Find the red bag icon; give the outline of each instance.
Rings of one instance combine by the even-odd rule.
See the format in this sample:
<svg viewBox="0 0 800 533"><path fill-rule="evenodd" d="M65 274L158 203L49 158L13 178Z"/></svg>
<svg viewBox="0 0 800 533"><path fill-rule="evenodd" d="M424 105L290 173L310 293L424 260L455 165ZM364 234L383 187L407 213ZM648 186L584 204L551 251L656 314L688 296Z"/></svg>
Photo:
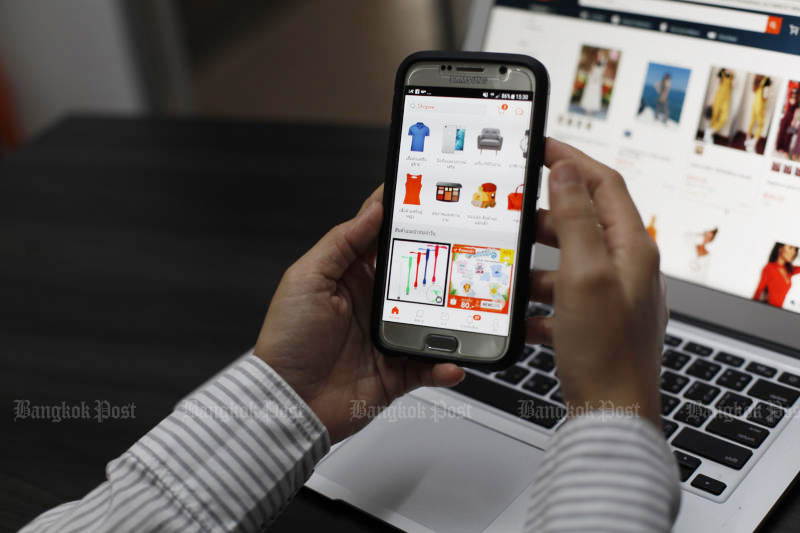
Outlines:
<svg viewBox="0 0 800 533"><path fill-rule="evenodd" d="M508 210L514 210L521 211L523 203L523 194L522 189L524 189L524 184L520 184L516 189L515 192L508 194Z"/></svg>

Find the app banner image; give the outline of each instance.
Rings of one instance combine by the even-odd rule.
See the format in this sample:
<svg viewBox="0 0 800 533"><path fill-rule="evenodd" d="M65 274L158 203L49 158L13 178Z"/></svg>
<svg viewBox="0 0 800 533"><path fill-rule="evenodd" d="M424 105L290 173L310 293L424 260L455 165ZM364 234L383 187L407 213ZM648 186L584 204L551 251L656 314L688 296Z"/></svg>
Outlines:
<svg viewBox="0 0 800 533"><path fill-rule="evenodd" d="M798 246L780 242L776 242L773 246L767 261L761 272L761 276L754 294L753 299L776 307L782 308L796 312L800 312L800 284L793 284L794 276L800 273L800 267L794 264L798 257Z"/></svg>
<svg viewBox="0 0 800 533"><path fill-rule="evenodd" d="M445 288L447 284L447 273L449 261L450 248L449 244L420 241L395 239L392 248L387 295L388 300L425 304L439 306L445 306Z"/></svg>
<svg viewBox="0 0 800 533"><path fill-rule="evenodd" d="M712 67L696 138L708 144L714 144L760 154L764 153L772 115L778 96L779 79L768 75L753 73L722 67Z"/></svg>
<svg viewBox="0 0 800 533"><path fill-rule="evenodd" d="M795 161L800 160L800 125L800 96L798 92L800 89L800 82L796 81L789 81L785 96L785 100L781 112L781 117L778 126L778 130L774 155Z"/></svg>
<svg viewBox="0 0 800 533"><path fill-rule="evenodd" d="M676 129L679 124L690 76L690 70L682 68L654 63L649 63L639 109L637 115L638 120L645 123L662 125L669 129Z"/></svg>
<svg viewBox="0 0 800 533"><path fill-rule="evenodd" d="M605 120L612 96L619 62L621 54L618 50L614 50L589 46L583 46L578 63L573 85L569 108L570 112Z"/></svg>
<svg viewBox="0 0 800 533"><path fill-rule="evenodd" d="M509 304L509 290L511 281L514 255L514 250L462 245L453 245L452 261L448 302L448 307L508 314Z"/></svg>

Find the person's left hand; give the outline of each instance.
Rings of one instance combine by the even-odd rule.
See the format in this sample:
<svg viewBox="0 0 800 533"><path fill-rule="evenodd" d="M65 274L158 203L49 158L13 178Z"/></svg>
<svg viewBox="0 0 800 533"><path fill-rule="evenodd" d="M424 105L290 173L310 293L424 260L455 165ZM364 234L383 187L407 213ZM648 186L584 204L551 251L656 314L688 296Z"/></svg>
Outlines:
<svg viewBox="0 0 800 533"><path fill-rule="evenodd" d="M374 347L370 335L374 260L383 211L381 186L366 200L357 216L333 228L310 250L286 271L271 302L255 348L255 354L269 364L306 402L325 425L333 442L340 441L367 424L369 418L354 418L351 411L356 402L364 401L367 408L386 406L397 397L419 386L454 386L464 378L464 371L453 363L432 364L384 356Z"/></svg>

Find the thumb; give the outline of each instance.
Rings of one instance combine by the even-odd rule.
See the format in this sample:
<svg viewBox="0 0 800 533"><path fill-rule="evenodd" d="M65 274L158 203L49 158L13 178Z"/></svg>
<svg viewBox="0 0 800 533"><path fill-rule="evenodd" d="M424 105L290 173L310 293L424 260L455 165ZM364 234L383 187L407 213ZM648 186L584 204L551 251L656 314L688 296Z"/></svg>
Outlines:
<svg viewBox="0 0 800 533"><path fill-rule="evenodd" d="M383 207L382 203L376 201L367 206L354 218L340 224L333 228L313 247L307 252L301 260L308 267L328 278L337 281L357 259L369 251L375 244L382 222Z"/></svg>

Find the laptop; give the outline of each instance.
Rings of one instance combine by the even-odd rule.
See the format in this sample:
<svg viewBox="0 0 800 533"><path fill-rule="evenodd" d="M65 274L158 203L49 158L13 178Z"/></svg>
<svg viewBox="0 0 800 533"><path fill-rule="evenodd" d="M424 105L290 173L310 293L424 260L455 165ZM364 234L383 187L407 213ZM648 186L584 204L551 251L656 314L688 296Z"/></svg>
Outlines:
<svg viewBox="0 0 800 533"><path fill-rule="evenodd" d="M672 314L664 346L661 380L663 431L679 463L684 497L674 531L753 531L800 473L800 417L794 416L800 394L800 298L800 258L800 25L800 4L789 0L546 0L473 2L465 49L529 54L545 63L552 79L547 134L576 146L622 173L649 233L660 247ZM336 446L318 466L307 486L331 498L342 500L406 531L521 531L536 475L551 437L564 421L557 406L563 406L552 348L527 345L523 359L509 369L491 374L469 370L465 381L454 390L422 389L400 398L362 431ZM537 244L533 263L544 270L558 267L558 251ZM552 313L545 305L530 304L530 315ZM541 205L548 206L545 179Z"/></svg>

